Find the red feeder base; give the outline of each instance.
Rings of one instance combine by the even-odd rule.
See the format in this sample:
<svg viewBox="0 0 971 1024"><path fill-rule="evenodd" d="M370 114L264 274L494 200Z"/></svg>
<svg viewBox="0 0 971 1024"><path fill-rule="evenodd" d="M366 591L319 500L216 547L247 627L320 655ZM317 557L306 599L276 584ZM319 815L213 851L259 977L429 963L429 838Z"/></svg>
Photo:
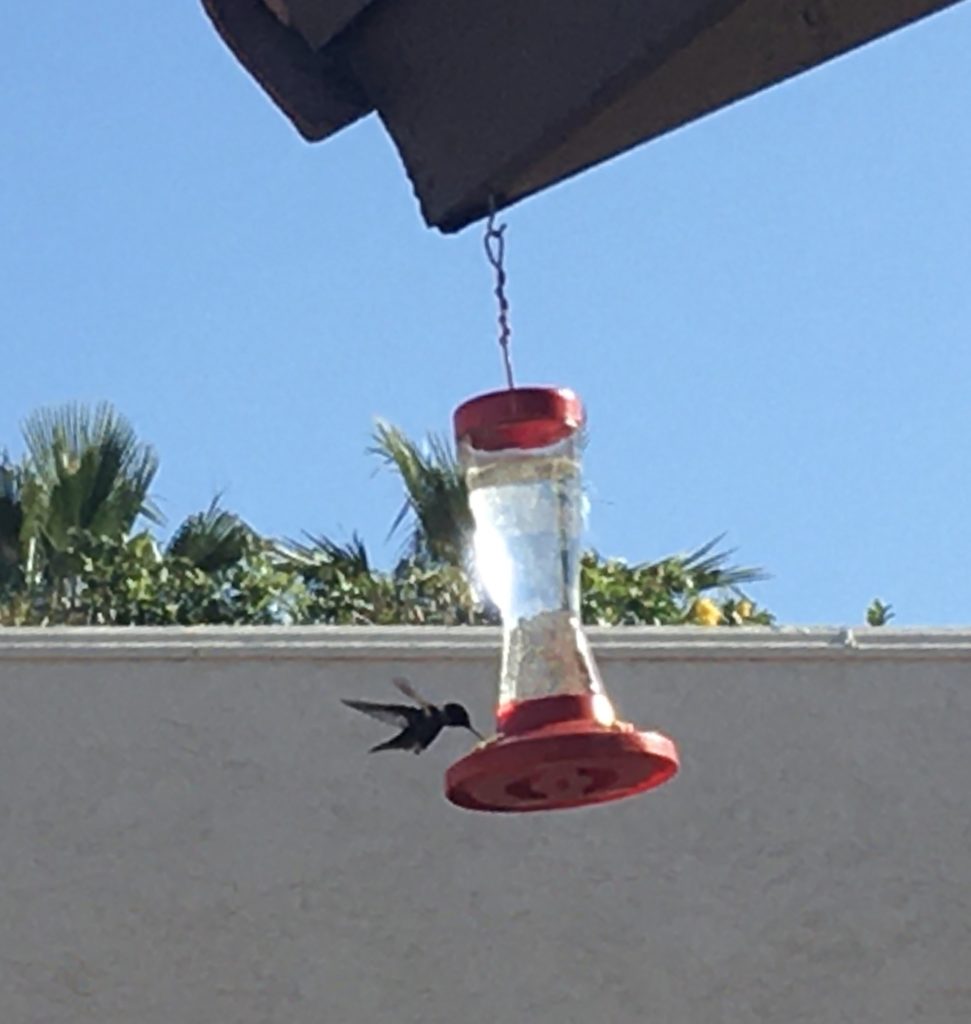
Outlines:
<svg viewBox="0 0 971 1024"><path fill-rule="evenodd" d="M606 727L587 717L552 722L527 731L500 735L498 739L479 747L447 769L445 781L447 799L465 809L498 812L524 812L572 808L624 798L655 788L672 778L680 767L675 743L658 732L638 732L633 725L619 722ZM543 698L520 705L540 704L562 698Z"/></svg>

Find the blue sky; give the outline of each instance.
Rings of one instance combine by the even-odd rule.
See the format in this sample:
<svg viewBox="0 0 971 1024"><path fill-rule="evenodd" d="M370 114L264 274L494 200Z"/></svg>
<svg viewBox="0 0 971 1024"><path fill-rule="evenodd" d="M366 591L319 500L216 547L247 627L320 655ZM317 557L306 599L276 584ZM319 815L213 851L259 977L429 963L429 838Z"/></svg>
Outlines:
<svg viewBox="0 0 971 1024"><path fill-rule="evenodd" d="M971 351L971 79L971 3L961 5L657 141L518 205L506 214L514 359L519 382L568 384L584 395L592 425L585 474L593 499L589 541L603 553L641 560L692 547L725 530L741 561L765 565L775 577L754 593L787 623L857 623L872 596L894 602L900 624L961 624L971 621L968 526ZM452 407L470 394L502 385L490 281L478 225L449 238L425 228L391 142L373 117L320 145L307 145L232 59L194 2L156 7L104 0L82 17L38 19L30 5L14 5L6 15L0 114L0 353L0 442L19 452L19 422L37 406L71 400L112 400L162 456L157 493L172 524L224 491L226 503L264 532L292 536L305 529L342 536L357 527L385 563L397 548L385 538L400 498L395 482L365 453L374 416L381 415L416 435L448 430Z"/></svg>

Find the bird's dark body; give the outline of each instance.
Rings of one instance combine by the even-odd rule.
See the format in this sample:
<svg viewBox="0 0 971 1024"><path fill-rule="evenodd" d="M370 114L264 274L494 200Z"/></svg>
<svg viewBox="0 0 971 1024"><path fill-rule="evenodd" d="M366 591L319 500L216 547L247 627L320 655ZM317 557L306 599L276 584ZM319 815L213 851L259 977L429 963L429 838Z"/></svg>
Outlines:
<svg viewBox="0 0 971 1024"><path fill-rule="evenodd" d="M392 750L411 751L418 755L429 746L446 726L464 727L482 739L481 735L471 725L467 711L461 704L449 703L439 707L421 699L406 680L396 679L395 684L403 692L417 700L421 706L390 704L344 699L343 703L352 708L384 722L400 727L400 732L389 739L372 747L369 752Z"/></svg>
<svg viewBox="0 0 971 1024"><path fill-rule="evenodd" d="M376 752L386 750L409 750L419 753L430 745L437 737L445 725L439 707L419 708L398 704L381 704L351 700L343 700L346 705L383 721L389 721L396 715L405 726L399 733L388 740L372 747L369 752Z"/></svg>

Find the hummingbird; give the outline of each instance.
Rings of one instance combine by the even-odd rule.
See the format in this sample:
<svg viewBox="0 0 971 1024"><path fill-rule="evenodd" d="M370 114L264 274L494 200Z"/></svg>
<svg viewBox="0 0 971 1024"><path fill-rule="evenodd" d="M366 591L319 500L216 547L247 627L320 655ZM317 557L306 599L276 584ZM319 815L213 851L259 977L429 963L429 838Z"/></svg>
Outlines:
<svg viewBox="0 0 971 1024"><path fill-rule="evenodd" d="M393 680L394 685L406 696L417 703L418 707L402 704L385 704L346 699L341 699L344 704L384 722L400 727L401 731L390 739L371 748L369 752L388 750L410 750L418 755L431 744L445 726L466 728L481 740L486 739L471 724L468 712L462 704L447 703L442 706L434 705L420 696L406 679L398 677Z"/></svg>

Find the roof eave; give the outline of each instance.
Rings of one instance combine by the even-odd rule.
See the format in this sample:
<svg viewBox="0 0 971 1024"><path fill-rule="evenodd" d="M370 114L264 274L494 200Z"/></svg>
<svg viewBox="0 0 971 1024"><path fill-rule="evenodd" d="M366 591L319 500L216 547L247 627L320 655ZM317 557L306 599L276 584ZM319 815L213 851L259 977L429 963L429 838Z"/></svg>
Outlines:
<svg viewBox="0 0 971 1024"><path fill-rule="evenodd" d="M262 1L241 3L236 0L202 0L204 8L221 38L239 62L259 84L307 141L317 143L371 112L373 107L362 88L349 73L342 59L341 45L327 46L315 51L295 27L283 24Z"/></svg>

